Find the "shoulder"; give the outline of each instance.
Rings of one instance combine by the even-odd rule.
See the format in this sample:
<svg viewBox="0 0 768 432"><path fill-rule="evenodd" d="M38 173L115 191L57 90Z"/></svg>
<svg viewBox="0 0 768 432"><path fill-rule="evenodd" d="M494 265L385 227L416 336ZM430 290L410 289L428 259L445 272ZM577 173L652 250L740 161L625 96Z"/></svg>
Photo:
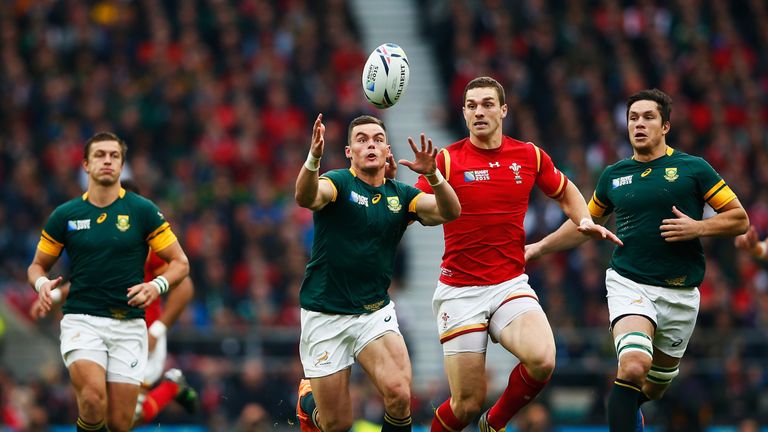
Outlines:
<svg viewBox="0 0 768 432"><path fill-rule="evenodd" d="M354 176L349 168L330 170L319 176L322 178L326 178L334 182L352 179Z"/></svg>
<svg viewBox="0 0 768 432"><path fill-rule="evenodd" d="M84 199L84 195L80 195L63 203L56 207L51 215L58 214L66 214L70 212L84 207L88 205L87 201Z"/></svg>
<svg viewBox="0 0 768 432"><path fill-rule="evenodd" d="M145 208L152 209L158 208L155 203L149 199L143 196L130 191L126 191L126 194L121 198L131 207L141 209Z"/></svg>

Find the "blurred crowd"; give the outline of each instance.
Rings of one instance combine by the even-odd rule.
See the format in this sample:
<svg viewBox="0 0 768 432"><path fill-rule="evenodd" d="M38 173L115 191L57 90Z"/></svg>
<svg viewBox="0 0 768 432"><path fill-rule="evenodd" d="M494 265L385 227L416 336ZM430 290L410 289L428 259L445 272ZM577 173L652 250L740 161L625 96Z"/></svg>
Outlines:
<svg viewBox="0 0 768 432"><path fill-rule="evenodd" d="M82 142L97 131L112 130L129 143L129 174L164 211L190 258L197 298L171 333L172 362L183 369L202 396L203 411L194 419L172 409L163 422L204 423L214 430L257 430L294 425L295 388L301 373L293 339L267 356L263 346L251 350L245 336L242 348L228 350L218 335L297 335L299 323L298 291L312 238L311 213L293 204L293 182L306 153L311 120L322 111L327 129L323 170L346 166L343 151L347 122L361 113L375 113L360 94L360 71L367 57L348 3L343 0L169 0L0 1L0 296L23 315L33 297L24 272L33 255L44 219L55 206L82 193ZM422 15L423 36L430 41L445 84L445 105L428 108L460 137L466 135L459 112L464 84L477 75L492 75L506 85L508 110L507 134L540 144L587 196L604 166L631 154L625 127L625 98L645 87L658 87L673 96L671 146L706 158L734 189L761 235L768 235L768 104L768 6L761 0L620 1L616 0L415 0ZM701 425L736 422L749 416L768 422L768 403L760 391L768 383L766 327L768 319L768 274L764 265L734 251L732 239L709 239L704 243L709 258L697 333L680 375L663 404L652 404L672 430L694 430ZM530 265L528 269L557 335L578 335L583 328L604 330L607 324L603 277L608 250L590 242L575 252L558 255ZM69 424L77 416L66 376L57 368L27 383L0 369L0 422L26 430L44 429L44 424ZM526 224L531 241L558 227L563 217L555 205L536 194ZM610 349L593 350L578 337L559 338L559 364L566 366L597 357L612 359ZM524 417L522 430L547 430L549 401L553 386ZM375 421L381 416L371 390L362 384L353 386L360 416ZM431 417L431 395L415 395L416 421L426 425ZM602 396L607 384L597 379L595 406L584 421L602 423ZM53 339L58 335L56 317L35 324ZM174 345L174 334L190 336Z"/></svg>

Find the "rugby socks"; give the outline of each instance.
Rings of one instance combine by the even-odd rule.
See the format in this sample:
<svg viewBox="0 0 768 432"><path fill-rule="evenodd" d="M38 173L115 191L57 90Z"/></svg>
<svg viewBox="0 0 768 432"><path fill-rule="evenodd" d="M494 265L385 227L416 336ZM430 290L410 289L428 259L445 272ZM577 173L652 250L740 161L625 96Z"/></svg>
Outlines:
<svg viewBox="0 0 768 432"><path fill-rule="evenodd" d="M431 432L458 432L464 429L469 424L463 422L456 417L450 406L450 399L449 399L439 406L435 412L431 427Z"/></svg>
<svg viewBox="0 0 768 432"><path fill-rule="evenodd" d="M507 387L502 394L498 401L490 408L487 418L487 422L493 429L498 430L505 427L506 425L518 411L533 400L541 391L545 387L549 380L543 381L538 381L531 377L525 367L520 363L513 370L510 374Z"/></svg>
<svg viewBox="0 0 768 432"><path fill-rule="evenodd" d="M169 404L174 400L179 391L179 386L177 383L170 380L164 380L148 393L146 395L142 404L142 421L144 424L148 424Z"/></svg>
<svg viewBox="0 0 768 432"><path fill-rule="evenodd" d="M635 432L637 421L638 399L642 394L641 388L630 382L616 378L608 399L608 416L609 430L612 432Z"/></svg>
<svg viewBox="0 0 768 432"><path fill-rule="evenodd" d="M410 416L400 419L390 416L385 410L384 416L383 425L380 432L406 432L412 430L412 417Z"/></svg>
<svg viewBox="0 0 768 432"><path fill-rule="evenodd" d="M312 392L310 392L303 396L302 396L299 403L301 408L305 413L310 414L310 417L315 426L321 429L317 421L317 416L318 412L316 403Z"/></svg>
<svg viewBox="0 0 768 432"><path fill-rule="evenodd" d="M103 419L101 422L94 424L89 423L83 420L82 418L78 417L76 425L76 432L108 432L107 426L105 421Z"/></svg>

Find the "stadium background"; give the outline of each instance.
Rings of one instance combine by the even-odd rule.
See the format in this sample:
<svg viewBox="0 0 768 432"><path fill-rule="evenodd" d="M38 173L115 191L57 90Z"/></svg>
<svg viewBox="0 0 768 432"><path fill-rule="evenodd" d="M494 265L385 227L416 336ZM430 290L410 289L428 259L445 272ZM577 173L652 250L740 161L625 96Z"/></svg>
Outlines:
<svg viewBox="0 0 768 432"><path fill-rule="evenodd" d="M191 419L173 406L158 422L194 430L295 430L295 390L301 371L296 349L299 325L297 295L311 240L311 214L293 203L293 181L307 151L311 120L322 111L327 127L323 170L345 166L343 148L348 120L363 112L384 117L396 157L407 157L405 138L425 130L441 147L465 135L460 113L462 86L475 75L489 74L505 84L510 112L504 132L540 144L587 195L604 166L630 154L624 119L625 97L641 88L658 87L674 96L670 145L707 159L734 188L762 237L768 233L768 149L765 125L768 118L768 8L763 0L637 0L419 0L151 0L53 1L11 0L0 2L0 294L0 420L0 430L64 430L77 418L74 400L57 351L58 317L35 323L25 316L34 294L24 280L44 219L55 206L82 192L82 142L96 131L113 130L129 142L129 173L166 213L191 259L197 298L170 334L171 364L183 369L202 397L202 411ZM765 266L734 250L731 239L706 239L708 266L697 330L678 377L663 402L644 405L647 421L655 431L748 431L768 422L767 364L768 278ZM533 263L528 270L556 333L559 363L551 386L514 424L522 431L604 430L604 399L616 367L606 326L603 274L609 250L590 242L578 250ZM419 426L429 425L432 409L448 396L429 302L442 249L439 229L413 226L406 237L393 290L413 360L415 376L414 417ZM411 62L411 84L397 107L378 112L363 100L359 75L368 52L383 41L401 44ZM563 217L556 205L535 193L526 225L529 239L537 239L559 225ZM352 389L357 418L378 422L382 408L368 382L357 374ZM489 354L492 393L499 391L513 360L494 349ZM404 168L400 179L413 181Z"/></svg>

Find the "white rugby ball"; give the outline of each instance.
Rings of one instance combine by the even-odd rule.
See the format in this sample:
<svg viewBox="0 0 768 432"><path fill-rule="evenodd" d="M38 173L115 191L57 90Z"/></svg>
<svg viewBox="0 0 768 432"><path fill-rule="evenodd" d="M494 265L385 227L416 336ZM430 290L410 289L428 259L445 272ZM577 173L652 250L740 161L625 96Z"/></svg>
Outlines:
<svg viewBox="0 0 768 432"><path fill-rule="evenodd" d="M374 106L383 109L393 106L403 95L408 85L410 72L408 59L403 49L395 43L386 43L377 47L369 56L362 73L362 83L365 96Z"/></svg>

